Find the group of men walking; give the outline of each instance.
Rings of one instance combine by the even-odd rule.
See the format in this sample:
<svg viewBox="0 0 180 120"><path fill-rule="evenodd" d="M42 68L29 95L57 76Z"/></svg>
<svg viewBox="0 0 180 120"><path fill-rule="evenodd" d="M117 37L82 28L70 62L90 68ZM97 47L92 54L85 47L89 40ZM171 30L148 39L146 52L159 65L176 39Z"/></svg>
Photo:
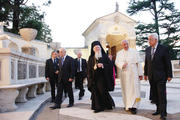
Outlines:
<svg viewBox="0 0 180 120"><path fill-rule="evenodd" d="M66 54L66 50L62 48L59 51L58 57L56 57L56 51L52 52L51 58L46 61L46 79L50 81L51 87L52 102L55 102L55 105L51 107L53 109L60 108L62 101L63 91L67 91L69 99L69 105L66 107L72 107L74 104L74 100L72 86L72 82L75 76L75 88L80 89L79 96L80 101L84 95L83 79L87 77L88 83L88 89L91 93L91 102L92 100L91 108L95 113L115 108L115 104L109 92L114 90L115 81L113 63L105 52L101 45L99 41L94 41L91 45L91 51L87 64L86 60L81 58L81 53L78 52L76 60ZM160 120L166 120L167 113L166 106L167 108L166 87L166 82L171 81L172 77L172 68L168 48L158 43L158 34L154 33L148 36L148 40L150 47L147 48L145 54L144 76L144 80L149 80L150 86L150 101L156 105L156 111L151 115L156 115L160 114ZM122 45L123 49L117 53L115 62L116 66L119 70L118 74L120 74L121 87L123 100L126 111L130 111L132 114L136 114L139 103L141 99L140 92L140 82L143 78L143 72L140 57L138 53L135 49L129 48L129 44L127 40L123 40ZM57 84L57 94L55 98L55 84Z"/></svg>
<svg viewBox="0 0 180 120"><path fill-rule="evenodd" d="M72 83L74 78L76 78L76 88L80 89L79 96L79 100L81 100L84 95L85 90L84 89L83 84L83 80L86 76L87 72L87 64L85 59L81 58L81 53L79 52L77 56L78 56L77 59L74 59L66 54L66 50L64 48L60 48L58 52L54 51L51 54L51 58L46 61L45 74L46 79L50 81L51 89L51 94L52 100L50 101L55 103L55 105L50 108L54 109L62 107L61 106L63 96L63 92L64 93L66 97L66 93L67 94L69 98L69 105L66 107L72 107L74 104L74 99L72 87ZM57 94L55 97L55 87L57 87Z"/></svg>

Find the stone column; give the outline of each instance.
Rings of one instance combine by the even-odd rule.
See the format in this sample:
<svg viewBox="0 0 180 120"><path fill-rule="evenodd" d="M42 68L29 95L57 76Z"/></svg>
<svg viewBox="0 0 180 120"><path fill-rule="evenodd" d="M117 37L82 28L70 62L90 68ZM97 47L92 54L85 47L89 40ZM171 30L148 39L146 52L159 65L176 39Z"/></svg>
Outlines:
<svg viewBox="0 0 180 120"><path fill-rule="evenodd" d="M5 56L2 60L1 58L1 78L0 83L1 87L3 85L10 85L11 83L11 77L10 70L11 72L10 65L11 65L10 58L9 56Z"/></svg>
<svg viewBox="0 0 180 120"><path fill-rule="evenodd" d="M128 39L129 43L129 46L132 48L136 49L136 38L130 38Z"/></svg>
<svg viewBox="0 0 180 120"><path fill-rule="evenodd" d="M37 84L33 85L29 87L28 95L27 96L31 98L35 98L37 96L36 92L37 94Z"/></svg>
<svg viewBox="0 0 180 120"><path fill-rule="evenodd" d="M46 84L46 91L50 91L51 90L50 83L48 81Z"/></svg>
<svg viewBox="0 0 180 120"><path fill-rule="evenodd" d="M14 79L16 83L18 80L18 60L16 58L14 62L15 72L14 70L15 77L14 75L15 78Z"/></svg>
<svg viewBox="0 0 180 120"><path fill-rule="evenodd" d="M37 63L36 68L36 78L39 78L39 65Z"/></svg>
<svg viewBox="0 0 180 120"><path fill-rule="evenodd" d="M42 84L38 84L38 86L37 93L40 94L44 94L45 93L46 83L40 83Z"/></svg>
<svg viewBox="0 0 180 120"><path fill-rule="evenodd" d="M28 91L28 87L24 87L20 89L19 90L19 94L17 98L16 97L16 102L21 102L22 103L27 101L26 96L26 95Z"/></svg>
<svg viewBox="0 0 180 120"><path fill-rule="evenodd" d="M18 93L19 93L17 89L12 89L9 88L5 89L0 89L0 112L13 111L18 108L17 107L15 104L15 100L18 95Z"/></svg>
<svg viewBox="0 0 180 120"><path fill-rule="evenodd" d="M28 61L27 64L27 68L26 79L29 80L29 65L30 65Z"/></svg>

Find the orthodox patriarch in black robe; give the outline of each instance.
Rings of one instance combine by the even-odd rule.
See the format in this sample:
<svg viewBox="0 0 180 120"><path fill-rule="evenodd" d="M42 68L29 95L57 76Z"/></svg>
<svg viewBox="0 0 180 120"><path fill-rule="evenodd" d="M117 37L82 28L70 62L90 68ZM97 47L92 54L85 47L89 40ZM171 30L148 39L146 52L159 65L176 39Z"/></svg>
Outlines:
<svg viewBox="0 0 180 120"><path fill-rule="evenodd" d="M112 63L104 51L99 41L94 41L91 46L91 55L89 56L88 65L88 89L91 93L91 97L92 103L91 109L95 110L94 112L96 113L107 109L111 109L116 106L115 105L113 100L108 91L113 91L114 89L114 84L113 71L113 67ZM95 54L98 53L100 54Z"/></svg>

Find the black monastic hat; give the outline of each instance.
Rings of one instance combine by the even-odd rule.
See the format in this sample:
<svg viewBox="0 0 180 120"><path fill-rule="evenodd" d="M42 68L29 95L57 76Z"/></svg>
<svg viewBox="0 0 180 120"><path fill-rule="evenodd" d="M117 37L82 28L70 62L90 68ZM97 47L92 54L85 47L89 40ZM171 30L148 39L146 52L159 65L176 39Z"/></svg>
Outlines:
<svg viewBox="0 0 180 120"><path fill-rule="evenodd" d="M99 41L94 41L93 43L92 41L91 48L91 56L94 56L95 54L95 52L93 50L94 46L98 45L102 48L101 49L102 54L105 54L105 52L102 46Z"/></svg>

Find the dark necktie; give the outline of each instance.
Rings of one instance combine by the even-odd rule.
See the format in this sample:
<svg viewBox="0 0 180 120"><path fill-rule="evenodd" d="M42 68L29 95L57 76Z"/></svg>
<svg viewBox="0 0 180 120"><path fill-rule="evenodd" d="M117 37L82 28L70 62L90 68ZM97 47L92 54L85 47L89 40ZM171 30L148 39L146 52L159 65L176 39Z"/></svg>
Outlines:
<svg viewBox="0 0 180 120"><path fill-rule="evenodd" d="M62 57L61 64L62 62L62 66L64 62L64 57Z"/></svg>
<svg viewBox="0 0 180 120"><path fill-rule="evenodd" d="M153 60L155 51L155 48L151 48L151 60Z"/></svg>
<svg viewBox="0 0 180 120"><path fill-rule="evenodd" d="M78 70L76 71L80 72L80 59L78 59Z"/></svg>
<svg viewBox="0 0 180 120"><path fill-rule="evenodd" d="M54 70L55 68L56 70L56 66L55 59L52 59L53 63Z"/></svg>

